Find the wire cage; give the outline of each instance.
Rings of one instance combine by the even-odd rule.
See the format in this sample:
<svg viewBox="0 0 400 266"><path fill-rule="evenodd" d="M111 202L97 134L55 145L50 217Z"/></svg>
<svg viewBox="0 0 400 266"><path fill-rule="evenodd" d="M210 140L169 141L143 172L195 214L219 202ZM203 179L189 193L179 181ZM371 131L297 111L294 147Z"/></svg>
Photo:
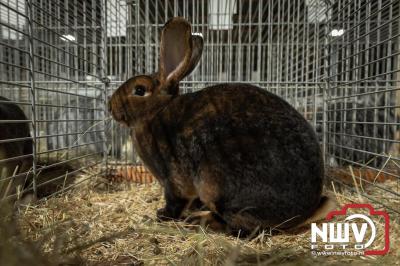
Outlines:
<svg viewBox="0 0 400 266"><path fill-rule="evenodd" d="M180 84L180 90L184 93L189 93L214 84L229 82L251 83L280 95L297 108L316 127L322 142L322 92L325 84L321 79L323 72L323 36L324 25L320 17L324 17L328 5L318 1L250 1L246 0L240 1L231 0L223 1L148 1L129 1L123 11L128 13L128 18L117 8L120 19L113 24L116 31L128 21L126 35L111 40L108 57L114 62L108 65L109 69L110 88L114 89L119 84L129 76L153 73L157 71L159 54L159 39L162 27L169 18L179 15L186 18L192 23L192 31L203 36L204 41L203 56L196 70ZM112 141L110 151L113 156L119 159L117 163L119 166L128 157L127 163L138 162L138 158L133 155L128 131L113 124L113 132L117 131L117 142ZM121 133L124 137L120 138Z"/></svg>
<svg viewBox="0 0 400 266"><path fill-rule="evenodd" d="M328 179L350 190L369 185L378 191L386 191L394 198L400 198L400 28L400 2L392 0L336 0L332 1L316 0L194 0L118 0L59 0L55 1L33 0L0 0L0 94L19 106L27 117L21 120L0 119L0 127L22 122L30 125L30 136L0 138L0 149L10 143L31 140L33 149L31 153L0 157L0 165L28 158L29 168L3 174L0 183L22 175L32 182L25 189L40 192L40 187L71 179L73 175L83 171L90 172L88 177L101 174L107 170L128 172L141 163L132 146L129 129L120 126L110 119L106 109L108 96L131 75L156 73L158 66L160 32L165 22L173 16L183 16L191 22L193 31L203 36L204 44L203 56L196 70L180 84L182 93L189 93L214 84L229 82L251 83L279 95L295 107L314 127L319 137L324 154ZM399 207L387 206L383 198L372 196L362 189L360 193L368 199L393 211L400 212ZM59 185L52 193L61 191Z"/></svg>
<svg viewBox="0 0 400 266"><path fill-rule="evenodd" d="M326 162L336 168L333 174L334 178L353 175L362 188L363 184L374 186L377 190L388 191L394 199L399 197L399 160L400 152L399 137L400 108L399 73L400 69L399 42L400 3L396 1L337 1L326 10L330 17L327 26L329 34L324 59L326 72L324 77L326 84L324 107L324 146L326 150ZM384 204L385 198L373 198L367 193L363 193L365 198ZM381 180L393 180L398 185L388 188ZM340 38L336 37L337 33L330 29L342 29L343 33ZM398 205L394 210L399 211Z"/></svg>
<svg viewBox="0 0 400 266"><path fill-rule="evenodd" d="M11 187L13 182L20 185L27 191L32 190L36 193L46 195L59 192L61 187L66 188L70 186L70 177L76 175L80 172L102 162L105 145L104 123L105 111L105 86L100 80L105 76L104 63L105 36L104 31L104 7L96 1L0 1L0 73L0 89L2 112L10 108L10 101L19 106L26 116L12 119L2 113L1 129L4 133L8 127L18 129L14 126L29 123L31 132L14 136L7 134L2 136L0 148L4 154L0 160L2 173L0 185L4 188ZM21 151L12 152L28 141L32 147L29 152ZM11 196L18 191L11 190L1 196ZM92 175L98 174L92 171Z"/></svg>

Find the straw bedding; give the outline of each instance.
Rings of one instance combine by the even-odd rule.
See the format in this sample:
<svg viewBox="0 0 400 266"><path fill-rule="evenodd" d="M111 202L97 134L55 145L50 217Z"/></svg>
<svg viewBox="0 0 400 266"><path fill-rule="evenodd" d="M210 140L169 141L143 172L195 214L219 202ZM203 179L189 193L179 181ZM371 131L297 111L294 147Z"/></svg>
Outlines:
<svg viewBox="0 0 400 266"><path fill-rule="evenodd" d="M168 222L160 223L155 220L156 210L163 206L162 188L156 183L146 184L113 184L101 178L97 178L84 186L80 186L60 196L41 201L38 205L20 208L16 215L5 215L4 206L1 217L6 217L1 224L0 255L5 265L24 265L28 260L30 265L209 265L257 265L282 264L286 265L323 264L358 264L362 265L369 264L399 265L400 259L399 243L400 229L398 215L391 215L391 250L388 256L320 257L313 257L310 252L310 232L308 228L292 232L265 231L251 239L240 239L220 233L211 232L198 226L193 226L180 222ZM359 196L348 191L340 191L335 187L335 194L340 204L359 201ZM387 204L399 205L399 198L387 197ZM389 180L386 185L398 189L398 183ZM383 200L386 195L379 195ZM371 189L370 194L375 193Z"/></svg>

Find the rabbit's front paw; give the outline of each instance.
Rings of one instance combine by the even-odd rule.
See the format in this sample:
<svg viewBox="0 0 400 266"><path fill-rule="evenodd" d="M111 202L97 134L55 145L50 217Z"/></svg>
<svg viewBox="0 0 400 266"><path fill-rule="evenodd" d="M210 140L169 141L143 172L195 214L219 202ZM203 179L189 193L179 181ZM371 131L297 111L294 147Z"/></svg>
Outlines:
<svg viewBox="0 0 400 266"><path fill-rule="evenodd" d="M164 189L166 205L162 208L157 210L157 217L159 221L177 220L181 218L181 215L183 211L187 205L189 203L187 199L182 198L178 196L173 193L174 189L169 185L166 185Z"/></svg>
<svg viewBox="0 0 400 266"><path fill-rule="evenodd" d="M158 220L160 221L164 221L175 220L179 218L179 215L176 215L176 212L175 212L169 208L165 207L158 209L156 215Z"/></svg>

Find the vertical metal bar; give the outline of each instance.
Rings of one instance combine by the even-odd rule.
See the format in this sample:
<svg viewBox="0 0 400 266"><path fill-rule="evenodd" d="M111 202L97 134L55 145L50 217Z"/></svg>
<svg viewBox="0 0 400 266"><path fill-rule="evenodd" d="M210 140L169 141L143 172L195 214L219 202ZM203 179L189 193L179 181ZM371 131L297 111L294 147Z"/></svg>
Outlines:
<svg viewBox="0 0 400 266"><path fill-rule="evenodd" d="M222 8L221 7L221 6L223 2L221 1L216 1L218 2L217 21L217 29L218 29L215 33L216 37L215 38L215 43L213 42L215 49L215 59L214 64L215 62L214 71L218 74L216 75L217 79L217 80L221 80L221 75L222 73L220 59L220 44L219 46L220 40L220 35L221 31L220 29L221 25L220 25Z"/></svg>
<svg viewBox="0 0 400 266"><path fill-rule="evenodd" d="M150 39L151 29L149 25L149 1L145 1L145 18L144 20L145 24L144 28L145 40L145 69L146 73L150 73L152 71L151 66L152 56L150 44Z"/></svg>
<svg viewBox="0 0 400 266"><path fill-rule="evenodd" d="M330 74L329 61L329 57L331 48L330 46L328 33L332 26L332 22L333 21L329 20L324 28L323 27L324 33L324 38L323 36L324 46L323 50L324 52L324 61L323 59L324 64L323 68L324 68L325 79L323 91L323 103L322 134L322 153L326 164L329 160L329 156L328 152L329 152L327 145L327 140L329 136L328 130L329 128L327 122L328 114L329 110L328 104L330 89L330 82L329 78ZM332 7L328 5L325 14L328 19Z"/></svg>
<svg viewBox="0 0 400 266"><path fill-rule="evenodd" d="M237 75L237 79L240 80L238 81L243 80L242 71L242 24L242 17L243 7L242 9L243 4L242 1L244 0L237 0L239 1L238 6L239 13L238 16L238 39L237 52L238 50L237 59L237 70L238 68Z"/></svg>
<svg viewBox="0 0 400 266"><path fill-rule="evenodd" d="M36 145L37 141L36 122L36 101L35 82L34 55L35 57L34 46L33 18L34 13L33 9L32 0L26 0L26 4L28 9L28 23L29 45L29 66L30 70L29 72L31 105L31 112L32 134L32 141L33 139L32 147L33 151L32 170L32 176L33 192L36 197L37 193L37 158Z"/></svg>
<svg viewBox="0 0 400 266"><path fill-rule="evenodd" d="M252 67L252 55L251 51L252 43L252 37L251 35L252 31L251 26L252 28L252 5L253 1L249 1L248 12L248 34L247 53L247 77L246 81L251 81Z"/></svg>
<svg viewBox="0 0 400 266"><path fill-rule="evenodd" d="M80 73L78 65L79 65L79 47L75 44L73 48L75 56L74 55L73 62L73 67L74 65L73 74L73 80L79 80L80 76ZM73 11L74 20L73 25L76 30L78 26L78 13L77 0L73 0L73 8L72 13ZM75 120L73 124L73 128L74 128L73 132L78 132L79 130L79 108L75 108ZM75 95L76 106L79 106L79 89L80 84L76 84L76 97ZM74 150L75 154L77 157L81 148L82 147L78 147L78 148ZM73 135L75 139L79 139L79 134L77 133ZM73 32L77 39L78 39L78 34L77 30ZM64 110L69 113L72 110L67 109ZM84 76L85 80L86 78L86 73ZM68 105L70 105L70 102L68 102ZM68 127L68 122L67 125Z"/></svg>
<svg viewBox="0 0 400 266"><path fill-rule="evenodd" d="M359 75L356 75L356 81L355 85L360 84L360 80L363 78L360 74L364 71L364 77L370 77L369 71L371 64L368 64L364 67L359 67L362 63L361 57L364 56L365 63L369 61L370 53L371 52L369 48L370 42L370 34L366 34L365 47L364 52L360 52L360 47L362 47L362 40L358 37L362 35L361 33L361 29L364 23L359 23L357 27L357 37L355 49L355 53L362 56L355 56L355 66L357 66L355 72ZM368 18L365 22L366 32L369 32L371 7L371 2L365 3L366 7L365 16ZM368 119L367 114L369 110L365 109L362 122L364 124L363 129L363 136L368 136L367 121ZM368 79L364 86L360 86L363 92L369 89L370 83ZM369 96L361 96L364 108L366 108L367 101ZM364 138L361 139L362 145L362 149L367 149L367 140ZM364 163L367 161L367 155L365 152L361 152ZM358 7L360 10L364 3L360 0L358 2ZM361 9L358 13L358 21L362 20L361 19ZM354 154L351 159L355 161ZM360 154L360 151L356 151L357 154ZM348 86L347 84L344 86Z"/></svg>
<svg viewBox="0 0 400 266"><path fill-rule="evenodd" d="M341 81L346 81L350 80L350 74L354 74L350 67L350 59L348 60L342 60L338 57L338 64L340 59L341 61L340 65L342 69ZM346 58L347 56L351 54L351 46L342 46L341 50L342 54L342 58ZM348 91L352 89L343 88L345 97L342 104L343 104L343 109L346 109L348 100L347 96L352 93L348 93L350 92ZM345 33L344 38L343 36L344 43L350 43L351 39L349 34ZM342 111L343 118L343 121L345 121L349 118L348 112L344 111ZM352 5L348 5L347 10L347 11L349 13L349 17L352 9ZM345 21L345 15L343 15L343 18L339 18L339 21ZM346 125L347 129L343 129L339 132L343 132L349 128L349 125ZM350 126L352 126L354 131L356 125L354 124ZM356 121L355 116L350 119L355 119L351 121ZM357 90L357 84L355 84L355 90ZM354 151L352 151L352 158L354 155ZM348 25L347 26L348 29L352 26ZM357 101L353 101L355 105L356 103L357 105ZM348 21L347 24L351 23L351 21ZM343 25L346 25L344 22ZM355 115L355 112L353 112L354 114ZM358 69L355 70L358 71Z"/></svg>
<svg viewBox="0 0 400 266"><path fill-rule="evenodd" d="M140 57L139 52L141 52L139 49L140 39L141 35L140 34L140 2L142 1L137 1L135 6L136 8L136 13L135 11L136 17L135 24L135 67L133 75L134 74L139 74L140 70L140 64L141 60L139 60Z"/></svg>
<svg viewBox="0 0 400 266"><path fill-rule="evenodd" d="M103 0L101 21L102 25L101 24L102 32L102 44L101 42L102 50L101 67L104 87L103 90L103 124L102 139L104 140L103 145L103 163L105 167L106 173L108 173L110 169L109 170L108 157L108 141L106 132L107 128L107 124L109 120L107 118L108 113L107 109L108 103L108 98L107 96L109 88L109 84L107 76L107 68L108 70L107 61L107 48L108 50L107 41L107 27L108 29L107 20L107 5L108 0Z"/></svg>
<svg viewBox="0 0 400 266"><path fill-rule="evenodd" d="M156 0L155 11L156 14L155 19L154 33L155 43L155 48L154 46L155 52L155 67L154 71L155 71L160 68L159 67L158 62L159 64L159 49L160 51L159 38L158 28L159 20L159 11L158 0Z"/></svg>
<svg viewBox="0 0 400 266"><path fill-rule="evenodd" d="M173 13L174 17L177 16L178 16L178 1L176 0L174 0L173 5Z"/></svg>
<svg viewBox="0 0 400 266"><path fill-rule="evenodd" d="M233 22L230 18L229 20L228 31L227 44L228 48L227 46L226 66L227 76L227 81L232 81L232 69L233 65L232 58L233 57L232 52L233 51L232 48L233 28L234 30ZM234 10L233 9L234 4L234 0L229 0L229 10L229 17L232 17L233 15Z"/></svg>
<svg viewBox="0 0 400 266"><path fill-rule="evenodd" d="M258 34L257 41L258 39L257 48L257 69L256 67L257 73L257 80L258 82L261 81L261 76L262 70L261 65L261 61L262 55L261 57L262 49L262 13L264 0L260 0L258 4L258 21L257 26L258 30Z"/></svg>
<svg viewBox="0 0 400 266"><path fill-rule="evenodd" d="M273 50L273 27L272 23L273 17L273 7L275 6L274 1L275 0L271 0L269 3L268 9L267 28L268 26L267 39L267 63L266 65L267 69L267 73L266 80L268 81L272 81L273 77L273 71L272 73L273 65L272 67L273 62L273 58L272 54Z"/></svg>

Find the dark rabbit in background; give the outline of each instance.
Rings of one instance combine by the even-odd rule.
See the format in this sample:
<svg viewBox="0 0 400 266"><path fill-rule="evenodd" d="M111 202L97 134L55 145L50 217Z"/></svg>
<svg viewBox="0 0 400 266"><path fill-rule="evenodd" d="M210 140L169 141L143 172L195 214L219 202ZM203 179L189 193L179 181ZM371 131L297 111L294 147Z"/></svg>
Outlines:
<svg viewBox="0 0 400 266"><path fill-rule="evenodd" d="M133 129L132 136L136 150L144 163L164 188L166 205L156 213L159 219L181 219L182 212L192 200L199 199L210 211L207 218L213 219L209 224L218 222L233 231L251 232L256 229L276 226L280 228L288 228L298 226L318 214L321 218L328 212L327 197L321 197L324 173L323 159L315 133L307 121L292 107L285 101L273 94L254 86L245 84L223 84L209 87L197 92L179 95L179 82L193 70L200 59L203 46L203 38L191 34L191 26L184 18L173 18L166 23L161 34L161 45L159 71L152 75L141 75L131 78L119 87L110 100L109 107L114 119Z"/></svg>
<svg viewBox="0 0 400 266"><path fill-rule="evenodd" d="M32 154L33 147L32 146L32 140L28 123L0 123L0 141L4 140L20 138L29 138L24 140L9 141L5 142L0 142L0 161L10 158L15 157ZM19 159L11 160L0 162L0 199L17 192L17 187L19 186L21 192L26 180L27 174L22 174L28 172L32 162L31 156ZM0 108L0 120L28 120L22 109L17 105L13 103L6 103L9 99L0 96Z"/></svg>

